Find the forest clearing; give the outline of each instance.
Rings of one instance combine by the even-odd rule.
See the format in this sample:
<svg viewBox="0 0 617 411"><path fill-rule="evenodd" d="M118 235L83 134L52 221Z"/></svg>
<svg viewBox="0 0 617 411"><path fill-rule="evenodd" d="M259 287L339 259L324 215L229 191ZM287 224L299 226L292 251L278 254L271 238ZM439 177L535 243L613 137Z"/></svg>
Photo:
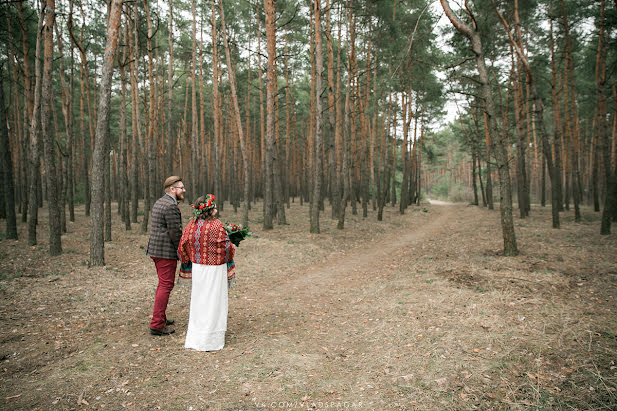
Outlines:
<svg viewBox="0 0 617 411"><path fill-rule="evenodd" d="M148 237L137 230L123 232L121 220L114 215L114 239L106 244L107 266L88 268L88 219L79 211L63 237L65 253L51 258L44 242L29 248L25 239L4 241L0 250L0 315L2 319L0 390L3 409L248 409L487 409L614 409L617 405L617 317L614 312L617 293L617 237L598 235L599 214L585 208L583 221L575 224L566 214L560 231L550 228L550 209L534 206L528 219L515 221L521 253L515 257L503 257L498 212L464 204L412 206L404 216L387 206L383 222L350 214L345 230L336 230L336 221L323 217L321 234L308 234L307 207L293 202L287 212L288 224L264 232L256 222L252 236L241 244L237 252L238 283L231 291L226 348L218 352L199 352L183 349L191 282L180 279L172 292L167 315L176 321L176 333L165 338L148 335L156 277L154 266L143 250ZM250 221L260 221L261 204L254 204ZM231 210L224 210L222 219L234 221L240 217ZM41 232L47 228L45 211L41 212ZM189 206L180 206L186 221ZM21 223L20 234L28 228Z"/></svg>

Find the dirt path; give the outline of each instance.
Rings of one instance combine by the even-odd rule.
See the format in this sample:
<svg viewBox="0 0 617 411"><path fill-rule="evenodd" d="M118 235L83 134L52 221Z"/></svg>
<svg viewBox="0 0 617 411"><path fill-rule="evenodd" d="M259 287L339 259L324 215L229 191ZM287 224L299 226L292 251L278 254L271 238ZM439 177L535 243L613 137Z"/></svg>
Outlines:
<svg viewBox="0 0 617 411"><path fill-rule="evenodd" d="M138 230L125 233L117 220L114 241L106 246L107 268L87 269L87 220L80 216L63 239L65 255L47 258L44 246L29 248L21 242L1 243L0 314L6 327L0 335L0 404L7 409L256 409L396 409L595 408L616 404L617 321L613 303L617 293L616 236L598 237L596 220L576 225L566 221L559 232L549 229L550 210L534 209L530 219L516 222L521 256L505 258L500 256L501 242L497 213L464 205L426 205L410 208L405 216L388 207L382 222L349 214L343 231L324 212L321 222L322 234L308 234L307 207L293 203L287 214L289 225L262 232L257 205L251 215L254 235L240 246L237 258L239 281L230 294L230 311L225 350L213 354L183 350L191 282L179 281L172 294L167 316L176 320L176 335L155 339L147 331L156 279L152 265L142 251L147 237ZM227 210L229 221L236 217Z"/></svg>
<svg viewBox="0 0 617 411"><path fill-rule="evenodd" d="M389 235L383 235L377 238L368 239L359 248L338 258L329 259L324 263L308 267L304 273L293 280L291 284L283 284L276 290L279 292L288 287L307 290L312 293L331 287L344 286L344 283L340 283L341 279L359 272L361 268L373 267L387 270L392 266L388 264L400 258L402 254L408 254L419 243L427 238L437 239L444 234L444 223L455 216L457 207L445 206L435 208L428 223L415 227L412 222L403 228L399 227Z"/></svg>

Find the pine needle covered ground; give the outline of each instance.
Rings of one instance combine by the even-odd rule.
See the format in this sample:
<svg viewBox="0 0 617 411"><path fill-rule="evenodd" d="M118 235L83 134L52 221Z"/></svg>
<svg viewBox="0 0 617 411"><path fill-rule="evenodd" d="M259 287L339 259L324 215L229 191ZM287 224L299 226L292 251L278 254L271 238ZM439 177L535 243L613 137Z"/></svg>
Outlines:
<svg viewBox="0 0 617 411"><path fill-rule="evenodd" d="M426 204L410 208L405 216L388 207L381 223L371 211L367 219L348 213L345 230L337 230L327 208L321 219L322 234L308 234L308 207L293 203L287 213L289 225L262 232L260 203L251 210L252 236L239 246L236 261L239 281L230 293L230 311L226 347L216 354L184 350L191 282L180 279L171 295L167 316L175 320L176 333L168 337L153 337L148 332L156 280L155 267L143 251L148 237L137 227L125 233L119 221L114 221L113 242L106 244L106 268L88 269L89 227L82 208L63 239L64 255L50 258L47 253L46 210L42 211L38 247L26 246L26 226L19 226L21 240L0 242L0 314L4 326L0 335L0 409L207 409L529 409L614 409L617 405L617 235L599 236L599 215L584 209L585 222L577 224L565 213L562 230L550 229L550 209L532 208L530 219L515 221L521 255L502 258L499 213L471 206ZM240 217L227 205L221 220L239 222ZM186 203L182 207L185 220L190 216Z"/></svg>

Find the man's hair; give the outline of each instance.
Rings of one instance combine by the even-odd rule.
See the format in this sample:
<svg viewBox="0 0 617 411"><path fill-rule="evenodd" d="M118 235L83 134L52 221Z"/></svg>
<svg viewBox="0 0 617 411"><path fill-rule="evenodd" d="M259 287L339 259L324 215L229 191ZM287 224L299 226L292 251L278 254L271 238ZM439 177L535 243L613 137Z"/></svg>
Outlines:
<svg viewBox="0 0 617 411"><path fill-rule="evenodd" d="M182 181L182 178L178 176L171 176L167 178L164 183L164 190L165 192L169 192L170 187L177 183L178 182Z"/></svg>

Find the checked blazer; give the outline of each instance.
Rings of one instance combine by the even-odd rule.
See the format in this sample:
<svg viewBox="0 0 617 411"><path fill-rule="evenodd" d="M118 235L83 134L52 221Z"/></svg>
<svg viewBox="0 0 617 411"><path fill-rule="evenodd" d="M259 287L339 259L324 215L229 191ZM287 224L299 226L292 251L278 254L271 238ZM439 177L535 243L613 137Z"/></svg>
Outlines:
<svg viewBox="0 0 617 411"><path fill-rule="evenodd" d="M151 257L167 259L178 260L177 250L182 233L182 219L180 210L173 198L166 194L155 202L152 208L151 223L150 233L145 253Z"/></svg>

